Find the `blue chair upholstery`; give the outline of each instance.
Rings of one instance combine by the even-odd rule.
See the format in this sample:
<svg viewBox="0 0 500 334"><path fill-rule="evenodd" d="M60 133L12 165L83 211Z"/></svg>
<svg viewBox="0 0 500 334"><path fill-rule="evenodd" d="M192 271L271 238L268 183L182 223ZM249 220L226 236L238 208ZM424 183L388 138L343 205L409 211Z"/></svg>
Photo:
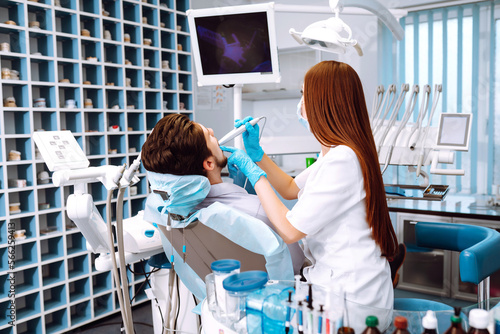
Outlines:
<svg viewBox="0 0 500 334"><path fill-rule="evenodd" d="M492 229L480 226L468 225L463 224L419 222L416 225L416 234L417 246L455 251L460 251L460 277L463 282L467 282L478 284L495 272L500 269L500 233Z"/></svg>
<svg viewBox="0 0 500 334"><path fill-rule="evenodd" d="M489 299L489 276L500 269L500 233L492 229L480 226L450 223L418 222L415 227L416 233L416 240L417 246L422 247L455 251L461 252L459 260L460 272L460 277L463 282L468 282L479 285L478 292L478 302L480 305Z"/></svg>
<svg viewBox="0 0 500 334"><path fill-rule="evenodd" d="M478 302L480 307L489 309L489 276L500 269L500 233L492 229L480 226L448 223L418 222L415 227L416 235L416 246L421 250L441 249L461 252L459 261L460 271L460 277L462 281L478 284ZM411 333L420 333L424 330L421 325L423 316L427 310L435 311L438 322L438 332L444 332L449 325L449 320L454 311L452 307L440 302L421 299L407 298L395 298L394 303L394 316L400 315L405 316L408 320Z"/></svg>
<svg viewBox="0 0 500 334"><path fill-rule="evenodd" d="M401 311L419 311L426 312L427 310L440 311L454 311L453 307L446 304L435 301L430 300L426 300L414 298L395 298L394 303L394 309Z"/></svg>

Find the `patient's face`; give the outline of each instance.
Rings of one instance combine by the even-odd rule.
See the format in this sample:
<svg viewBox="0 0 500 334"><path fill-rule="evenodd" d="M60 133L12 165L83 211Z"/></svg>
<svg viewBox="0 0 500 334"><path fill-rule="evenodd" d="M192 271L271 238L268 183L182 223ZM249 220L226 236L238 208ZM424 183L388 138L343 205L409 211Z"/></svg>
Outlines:
<svg viewBox="0 0 500 334"><path fill-rule="evenodd" d="M211 128L207 128L199 123L196 124L200 125L203 130L206 139L207 145L208 149L209 148L216 160L218 167L223 168L227 165L227 157L225 157L218 143L218 141L214 134L213 130Z"/></svg>

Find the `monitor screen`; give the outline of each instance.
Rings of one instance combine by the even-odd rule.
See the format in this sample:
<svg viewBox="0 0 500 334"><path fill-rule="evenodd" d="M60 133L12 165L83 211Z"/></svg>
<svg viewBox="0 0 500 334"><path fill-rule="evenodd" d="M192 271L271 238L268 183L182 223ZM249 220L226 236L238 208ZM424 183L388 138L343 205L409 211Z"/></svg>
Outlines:
<svg viewBox="0 0 500 334"><path fill-rule="evenodd" d="M251 5L191 10L187 13L191 31L193 53L199 85L241 84L250 83L279 82L279 74L274 24L274 12L271 4Z"/></svg>
<svg viewBox="0 0 500 334"><path fill-rule="evenodd" d="M437 140L437 148L441 149L462 150L466 151L468 149L471 127L472 114L454 113L443 113L441 115Z"/></svg>

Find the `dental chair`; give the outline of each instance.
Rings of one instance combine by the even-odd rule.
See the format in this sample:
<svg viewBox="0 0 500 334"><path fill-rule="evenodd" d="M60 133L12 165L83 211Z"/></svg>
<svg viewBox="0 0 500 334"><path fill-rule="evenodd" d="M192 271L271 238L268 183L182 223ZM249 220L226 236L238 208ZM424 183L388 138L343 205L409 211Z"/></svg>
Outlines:
<svg viewBox="0 0 500 334"><path fill-rule="evenodd" d="M217 202L193 213L194 208L204 200L210 188L208 179L199 175L180 176L147 172L152 192L147 198L144 219L155 224L161 232L163 248L175 271L185 286L201 301L206 297L205 276L211 272L211 263L216 260L225 259L235 259L241 261L241 271L256 270L267 271L270 280L293 280L293 269L290 254L285 243L271 228L261 221L226 205Z"/></svg>

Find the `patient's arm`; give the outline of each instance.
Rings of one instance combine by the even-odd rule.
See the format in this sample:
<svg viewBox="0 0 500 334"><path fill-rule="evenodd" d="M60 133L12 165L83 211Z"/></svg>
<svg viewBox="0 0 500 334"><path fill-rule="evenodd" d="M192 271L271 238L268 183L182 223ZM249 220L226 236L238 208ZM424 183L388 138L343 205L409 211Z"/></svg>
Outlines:
<svg viewBox="0 0 500 334"><path fill-rule="evenodd" d="M297 199L299 190L300 190L292 177L284 172L264 153L262 160L256 164L266 172L268 180L274 188L284 199L289 200Z"/></svg>
<svg viewBox="0 0 500 334"><path fill-rule="evenodd" d="M287 244L293 243L305 237L306 235L298 230L290 223L286 217L286 215L289 210L281 201L277 196L268 181L265 177L261 177L259 181L257 181L254 187L264 209L269 219L276 229L278 233ZM265 154L263 160L267 157ZM293 182L296 188L295 182Z"/></svg>

